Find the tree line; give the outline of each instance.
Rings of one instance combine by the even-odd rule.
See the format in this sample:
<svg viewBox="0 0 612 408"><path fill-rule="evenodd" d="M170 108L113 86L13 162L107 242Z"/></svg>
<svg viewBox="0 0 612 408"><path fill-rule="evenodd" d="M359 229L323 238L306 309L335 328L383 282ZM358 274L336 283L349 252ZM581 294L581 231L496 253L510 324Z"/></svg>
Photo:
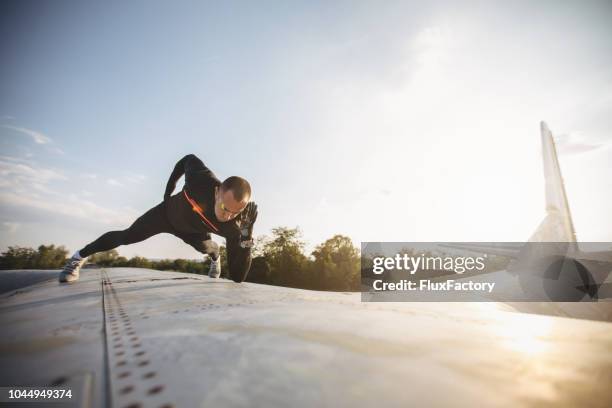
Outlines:
<svg viewBox="0 0 612 408"><path fill-rule="evenodd" d="M318 290L358 291L360 286L360 252L353 244L350 238L342 235L336 235L317 246L308 256L305 252L305 245L299 228L279 227L272 229L272 235L259 237L254 248L251 268L246 281L266 284ZM36 249L12 246L0 256L0 269L60 269L67 260L68 252L64 246L42 245ZM208 272L209 260L201 261L178 259L152 260L137 256L129 259L119 255L115 249L96 254L88 258L88 263L104 267L134 267L204 274ZM222 276L228 271L225 247L221 246Z"/></svg>

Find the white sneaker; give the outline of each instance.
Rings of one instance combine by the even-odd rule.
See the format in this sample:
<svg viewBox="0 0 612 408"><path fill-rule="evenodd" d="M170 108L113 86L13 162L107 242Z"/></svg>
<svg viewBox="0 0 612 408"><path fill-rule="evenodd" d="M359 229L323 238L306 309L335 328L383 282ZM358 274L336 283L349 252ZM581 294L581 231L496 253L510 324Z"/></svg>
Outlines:
<svg viewBox="0 0 612 408"><path fill-rule="evenodd" d="M59 276L59 282L73 282L79 280L79 273L81 268L86 262L86 258L81 258L71 257L67 262L64 267Z"/></svg>
<svg viewBox="0 0 612 408"><path fill-rule="evenodd" d="M211 261L208 276L211 278L219 278L219 277L221 273L221 260L220 255L215 262L211 257Z"/></svg>

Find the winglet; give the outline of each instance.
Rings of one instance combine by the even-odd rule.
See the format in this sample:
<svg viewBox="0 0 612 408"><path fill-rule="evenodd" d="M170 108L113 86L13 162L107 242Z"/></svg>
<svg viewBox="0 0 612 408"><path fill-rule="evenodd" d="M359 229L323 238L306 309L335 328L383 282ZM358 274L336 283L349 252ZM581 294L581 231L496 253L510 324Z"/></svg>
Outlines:
<svg viewBox="0 0 612 408"><path fill-rule="evenodd" d="M528 241L532 242L576 242L576 236L568 203L566 193L557 155L555 143L551 132L546 124L543 120L540 125L541 129L542 152L543 156L543 166L545 182L546 216L535 232Z"/></svg>

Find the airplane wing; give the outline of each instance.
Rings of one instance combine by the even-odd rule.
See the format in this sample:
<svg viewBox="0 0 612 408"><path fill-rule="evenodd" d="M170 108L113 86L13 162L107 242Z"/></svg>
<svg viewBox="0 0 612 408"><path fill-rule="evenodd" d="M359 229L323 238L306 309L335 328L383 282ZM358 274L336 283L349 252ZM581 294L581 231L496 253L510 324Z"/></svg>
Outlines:
<svg viewBox="0 0 612 408"><path fill-rule="evenodd" d="M127 268L85 269L79 282L69 285L47 280L0 297L0 345L0 386L54 386L73 389L74 400L64 406L93 407L167 407L328 406L339 407L382 406L505 406L562 405L584 400L584 390L588 388L588 400L607 407L612 403L609 385L612 323L513 313L492 303L361 303L359 293L320 292L211 279L200 275Z"/></svg>

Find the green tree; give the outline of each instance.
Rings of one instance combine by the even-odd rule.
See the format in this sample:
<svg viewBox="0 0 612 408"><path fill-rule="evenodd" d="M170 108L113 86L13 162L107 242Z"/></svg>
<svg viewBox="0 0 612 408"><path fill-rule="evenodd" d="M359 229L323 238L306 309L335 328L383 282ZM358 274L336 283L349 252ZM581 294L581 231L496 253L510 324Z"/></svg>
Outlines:
<svg viewBox="0 0 612 408"><path fill-rule="evenodd" d="M187 261L186 269L184 270L179 270L181 271L190 273L203 274L207 274L208 272L208 267L206 267L204 262L198 260L194 261L195 260L191 260Z"/></svg>
<svg viewBox="0 0 612 408"><path fill-rule="evenodd" d="M56 269L62 267L66 260L66 256L68 252L63 246L55 247L55 245L40 245L37 250L31 248L15 246L9 247L7 251L0 256L0 269Z"/></svg>
<svg viewBox="0 0 612 408"><path fill-rule="evenodd" d="M171 267L170 269L177 271L187 271L189 266L189 262L187 260L183 259L177 259L173 261L172 269ZM159 265L155 265L158 266L159 268Z"/></svg>
<svg viewBox="0 0 612 408"><path fill-rule="evenodd" d="M129 265L129 261L126 257L122 256L120 256L114 260L112 266L115 267L128 267Z"/></svg>
<svg viewBox="0 0 612 408"><path fill-rule="evenodd" d="M269 267L270 284L299 287L304 287L306 280L304 273L307 263L307 259L303 252L305 244L302 240L299 228L276 227L272 229L272 237L263 244L263 253Z"/></svg>
<svg viewBox="0 0 612 408"><path fill-rule="evenodd" d="M353 244L349 237L341 235L336 235L318 246L312 253L314 260L311 265L311 276L315 284L314 289L351 290L358 290L360 282L360 255L359 251Z"/></svg>
<svg viewBox="0 0 612 408"><path fill-rule="evenodd" d="M61 268L65 263L68 252L63 246L56 247L52 244L53 245L41 245L39 246L34 259L32 267L39 269L52 269Z"/></svg>
<svg viewBox="0 0 612 408"><path fill-rule="evenodd" d="M152 268L153 265L151 261L143 257L137 256L131 258L128 262L128 266L130 267L141 268Z"/></svg>
<svg viewBox="0 0 612 408"><path fill-rule="evenodd" d="M107 267L114 266L118 266L114 264L119 259L119 255L116 249L111 250L97 253L92 255L88 258L88 262L98 265Z"/></svg>
<svg viewBox="0 0 612 408"><path fill-rule="evenodd" d="M164 259L162 260L156 261L154 264L155 269L160 270L171 270L173 269L174 261L169 259Z"/></svg>
<svg viewBox="0 0 612 408"><path fill-rule="evenodd" d="M0 269L29 269L33 267L35 258L37 254L35 250L31 248L22 247L16 246L10 246L6 252L3 252L0 258Z"/></svg>

